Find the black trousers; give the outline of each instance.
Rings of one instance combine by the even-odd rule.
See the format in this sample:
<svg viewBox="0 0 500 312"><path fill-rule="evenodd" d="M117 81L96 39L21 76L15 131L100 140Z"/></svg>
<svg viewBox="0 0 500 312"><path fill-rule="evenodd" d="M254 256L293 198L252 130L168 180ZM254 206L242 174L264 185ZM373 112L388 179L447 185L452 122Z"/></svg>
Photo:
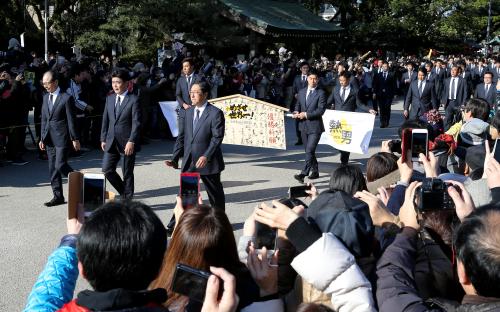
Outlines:
<svg viewBox="0 0 500 312"><path fill-rule="evenodd" d="M299 119L295 119L295 129L297 140L297 142L303 142L301 135L301 131L299 129Z"/></svg>
<svg viewBox="0 0 500 312"><path fill-rule="evenodd" d="M391 115L391 109L393 98L392 96L386 96L384 95L379 98L377 98L380 116L380 121L381 125L383 125L387 126L389 123Z"/></svg>
<svg viewBox="0 0 500 312"><path fill-rule="evenodd" d="M108 152L104 152L102 171L107 179L111 184L124 199L132 199L134 192L134 170L136 154L128 155L123 155L122 171L123 175L123 181L116 171L117 165L121 158L121 154L119 149L116 143L113 143L113 145Z"/></svg>
<svg viewBox="0 0 500 312"><path fill-rule="evenodd" d="M444 130L446 131L453 125L455 121L461 117L457 114L461 114L459 104L457 100L448 100L446 105L445 106L445 115Z"/></svg>
<svg viewBox="0 0 500 312"><path fill-rule="evenodd" d="M74 170L71 167L67 162L68 154L68 147L60 147L46 146L46 148L48 159L50 180L53 193L54 197L60 199L64 198L63 194L62 183L62 176L66 176Z"/></svg>
<svg viewBox="0 0 500 312"><path fill-rule="evenodd" d="M321 133L317 133L309 134L302 132L302 139L305 149L305 166L301 173L303 175L309 175L309 173L319 173L318 168L318 162L315 155L315 151L321 136Z"/></svg>
<svg viewBox="0 0 500 312"><path fill-rule="evenodd" d="M217 174L207 175L201 175L201 180L203 181L211 206L216 209L220 209L225 211L225 195L221 181L220 175L222 174L218 173Z"/></svg>
<svg viewBox="0 0 500 312"><path fill-rule="evenodd" d="M341 164L343 165L347 165L349 161L350 152L342 151L340 151L340 156Z"/></svg>

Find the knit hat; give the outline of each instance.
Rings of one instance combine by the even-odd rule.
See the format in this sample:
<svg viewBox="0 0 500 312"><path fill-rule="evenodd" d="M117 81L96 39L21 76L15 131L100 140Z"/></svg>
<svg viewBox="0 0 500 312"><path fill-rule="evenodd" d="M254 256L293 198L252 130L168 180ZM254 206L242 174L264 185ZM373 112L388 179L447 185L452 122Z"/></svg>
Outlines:
<svg viewBox="0 0 500 312"><path fill-rule="evenodd" d="M356 258L365 257L372 254L374 235L374 228L367 204L360 200L342 191L327 191L320 194L310 205L308 211L308 218L310 222L316 224L323 234L329 232L336 236Z"/></svg>
<svg viewBox="0 0 500 312"><path fill-rule="evenodd" d="M480 119L476 118L472 118L472 119L465 123L463 125L460 132L460 137L463 142L472 145L477 145L482 144L487 137L489 133L489 124Z"/></svg>

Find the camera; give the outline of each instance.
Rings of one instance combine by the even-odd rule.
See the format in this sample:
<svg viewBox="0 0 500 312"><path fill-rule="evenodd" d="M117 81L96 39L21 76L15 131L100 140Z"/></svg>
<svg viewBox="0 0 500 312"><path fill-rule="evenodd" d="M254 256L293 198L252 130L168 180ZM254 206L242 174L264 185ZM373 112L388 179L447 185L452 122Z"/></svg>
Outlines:
<svg viewBox="0 0 500 312"><path fill-rule="evenodd" d="M396 153L401 154L402 152L402 147L401 140L392 140L388 142L388 147L389 145L390 150L392 153Z"/></svg>
<svg viewBox="0 0 500 312"><path fill-rule="evenodd" d="M417 211L422 212L432 211L449 210L455 210L455 205L452 199L449 195L447 190L449 186L453 186L459 193L461 189L450 183L446 183L440 179L436 178L427 178L422 181L422 185L417 188L416 191L414 200Z"/></svg>

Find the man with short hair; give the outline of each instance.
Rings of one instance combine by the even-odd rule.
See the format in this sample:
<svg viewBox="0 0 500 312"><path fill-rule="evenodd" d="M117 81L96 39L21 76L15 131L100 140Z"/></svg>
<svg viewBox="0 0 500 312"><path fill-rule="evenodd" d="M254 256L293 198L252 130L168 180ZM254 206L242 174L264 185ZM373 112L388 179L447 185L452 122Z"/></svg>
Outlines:
<svg viewBox="0 0 500 312"><path fill-rule="evenodd" d="M93 112L94 108L86 102L83 98L83 85L90 77L90 75L87 68L79 64L77 64L72 67L71 72L71 78L69 82L69 86L66 91L75 100L77 129L79 132L82 143L84 145L89 143L89 137L90 121L87 117Z"/></svg>
<svg viewBox="0 0 500 312"><path fill-rule="evenodd" d="M192 85L198 82L203 81L202 77L194 73L194 60L191 58L185 58L182 62L182 75L178 79L176 85L176 98L180 109L186 110L190 108L192 104L190 96L190 90Z"/></svg>
<svg viewBox="0 0 500 312"><path fill-rule="evenodd" d="M495 101L496 97L496 88L494 84L493 83L493 73L489 72L485 72L483 76L483 83L478 84L475 90L474 94L474 98L481 98L487 101L491 108L495 107L494 106Z"/></svg>
<svg viewBox="0 0 500 312"><path fill-rule="evenodd" d="M317 179L319 175L318 163L315 154L316 148L324 128L322 117L326 108L326 97L324 91L318 87L319 79L318 74L309 72L307 79L309 85L298 92L297 101L292 118L299 120L299 128L305 149L306 157L304 169L298 174L294 175L294 178L301 183L304 183L304 178L309 175L309 179Z"/></svg>
<svg viewBox="0 0 500 312"><path fill-rule="evenodd" d="M375 76L374 83L374 93L373 98L377 101L380 115L380 128L384 128L388 127L390 119L391 113L391 107L394 96L396 85L396 81L393 73L389 71L389 67L387 62L383 60L382 65L382 71Z"/></svg>
<svg viewBox="0 0 500 312"><path fill-rule="evenodd" d="M293 105L289 108L292 113L295 107L295 104L298 100L298 95L299 91L307 87L307 78L310 68L309 64L306 62L302 62L300 65L300 74L296 75L293 84L293 88L294 100ZM295 127L297 139L295 145L302 145L303 143L300 132L299 127L299 120L295 118Z"/></svg>
<svg viewBox="0 0 500 312"><path fill-rule="evenodd" d="M417 75L415 71L414 70L414 66L413 62L407 62L406 64L406 68L407 70L402 74L401 83L403 87L403 96L406 96L406 92L407 93L411 83L415 80L417 79Z"/></svg>
<svg viewBox="0 0 500 312"><path fill-rule="evenodd" d="M404 106L404 110L403 114L406 119L417 119L427 112L433 109L438 109L438 101L437 97L435 93L435 88L433 82L426 79L427 74L425 68L419 68L417 75L417 79L411 83L405 99Z"/></svg>
<svg viewBox="0 0 500 312"><path fill-rule="evenodd" d="M459 67L456 65L452 65L450 72L450 77L445 79L443 91L441 97L441 102L444 106L445 110L445 131L447 131L457 120L460 116L460 106L466 101L467 97L467 86L465 81L459 75Z"/></svg>
<svg viewBox="0 0 500 312"><path fill-rule="evenodd" d="M335 110L343 111L347 111L354 112L358 108L366 112L376 115L376 111L363 104L360 98L359 94L359 90L355 88L350 84L351 75L346 71L339 75L339 85L336 86L332 92L333 102L332 106L327 106L327 108ZM340 155L341 165L348 165L350 153L345 151L340 151Z"/></svg>
<svg viewBox="0 0 500 312"><path fill-rule="evenodd" d="M112 86L114 93L107 97L103 114L101 134L101 147L104 152L102 170L107 179L120 195L126 199L132 199L134 192L134 170L136 154L140 149L139 143L141 122L141 110L139 105L139 101L137 96L128 92L127 90L129 78L129 73L124 70L119 70L112 73ZM115 170L121 157L123 154L123 162L122 166L123 180Z"/></svg>
<svg viewBox="0 0 500 312"><path fill-rule="evenodd" d="M80 151L80 143L75 120L74 103L74 99L69 95L61 91L58 85L58 78L55 72L47 71L43 76L42 83L47 92L43 98L41 124L41 138L39 144L39 149L47 151L49 167L49 172L53 194L53 198L44 205L49 207L59 205L65 202L63 194L62 183L62 175L66 176L73 170L67 162L68 154L68 143L71 139L73 147L76 151Z"/></svg>

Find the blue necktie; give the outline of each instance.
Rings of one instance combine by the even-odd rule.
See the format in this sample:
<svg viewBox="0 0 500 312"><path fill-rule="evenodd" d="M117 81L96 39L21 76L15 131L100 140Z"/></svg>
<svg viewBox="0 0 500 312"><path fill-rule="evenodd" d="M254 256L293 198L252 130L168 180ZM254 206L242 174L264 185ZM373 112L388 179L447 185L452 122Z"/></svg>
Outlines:
<svg viewBox="0 0 500 312"><path fill-rule="evenodd" d="M199 121L200 111L199 109L196 109L196 114L195 118L193 122L193 134L196 130L198 121Z"/></svg>

